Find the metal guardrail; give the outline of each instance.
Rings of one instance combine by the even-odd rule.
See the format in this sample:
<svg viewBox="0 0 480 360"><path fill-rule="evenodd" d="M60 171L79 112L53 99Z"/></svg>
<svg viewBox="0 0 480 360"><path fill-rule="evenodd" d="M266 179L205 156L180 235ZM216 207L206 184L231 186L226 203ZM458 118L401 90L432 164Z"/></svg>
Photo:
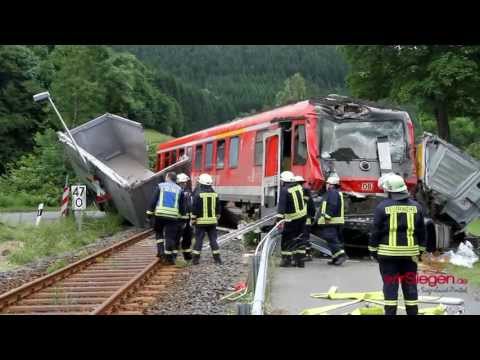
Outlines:
<svg viewBox="0 0 480 360"><path fill-rule="evenodd" d="M226 231L227 229L228 233L219 237L217 241L219 246L242 235L246 234L271 221L275 218L275 214L263 218L255 222L250 223L238 229L231 229L221 228L217 227L217 229ZM209 244L204 244L203 251L210 248Z"/></svg>
<svg viewBox="0 0 480 360"><path fill-rule="evenodd" d="M268 266L269 259L275 247L277 240L275 236L279 226L283 224L286 220L281 220L269 231L258 245L255 252L255 258L257 258L261 248L261 256L260 256L258 273L256 277L254 296L251 313L253 315L264 315L264 307L266 288L267 284Z"/></svg>

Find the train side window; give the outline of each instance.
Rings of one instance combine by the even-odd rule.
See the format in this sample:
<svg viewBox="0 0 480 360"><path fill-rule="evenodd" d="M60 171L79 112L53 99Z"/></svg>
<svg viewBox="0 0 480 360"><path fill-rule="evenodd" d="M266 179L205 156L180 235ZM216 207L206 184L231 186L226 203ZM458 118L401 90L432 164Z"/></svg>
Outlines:
<svg viewBox="0 0 480 360"><path fill-rule="evenodd" d="M187 155L190 159L192 157L192 153L193 149L192 148L194 147L190 146L187 148Z"/></svg>
<svg viewBox="0 0 480 360"><path fill-rule="evenodd" d="M168 167L170 164L170 154L169 152L165 152L164 155L164 168Z"/></svg>
<svg viewBox="0 0 480 360"><path fill-rule="evenodd" d="M202 166L202 156L203 154L202 149L202 145L197 145L195 151L195 169L197 170L201 170Z"/></svg>
<svg viewBox="0 0 480 360"><path fill-rule="evenodd" d="M306 138L305 125L297 125L295 129L294 158L294 164L302 165L306 164L307 156L307 147Z"/></svg>
<svg viewBox="0 0 480 360"><path fill-rule="evenodd" d="M237 136L238 137L233 137L230 139L229 154L229 167L232 168L237 168L238 166L239 152L239 137Z"/></svg>
<svg viewBox="0 0 480 360"><path fill-rule="evenodd" d="M222 169L224 168L225 150L225 140L218 140L217 143L217 153L216 168L218 169Z"/></svg>
<svg viewBox="0 0 480 360"><path fill-rule="evenodd" d="M172 160L171 161L172 164L176 162L176 158L177 150L174 150L170 153L172 154L171 157Z"/></svg>
<svg viewBox="0 0 480 360"><path fill-rule="evenodd" d="M212 168L213 164L213 142L206 144L206 155L205 164L205 168L208 169Z"/></svg>
<svg viewBox="0 0 480 360"><path fill-rule="evenodd" d="M255 155L254 153L255 159L255 165L258 166L263 164L263 135L268 131L266 130L260 130L256 132L255 143Z"/></svg>
<svg viewBox="0 0 480 360"><path fill-rule="evenodd" d="M181 158L185 153L185 149L184 148L180 148L182 149L179 149L179 158Z"/></svg>

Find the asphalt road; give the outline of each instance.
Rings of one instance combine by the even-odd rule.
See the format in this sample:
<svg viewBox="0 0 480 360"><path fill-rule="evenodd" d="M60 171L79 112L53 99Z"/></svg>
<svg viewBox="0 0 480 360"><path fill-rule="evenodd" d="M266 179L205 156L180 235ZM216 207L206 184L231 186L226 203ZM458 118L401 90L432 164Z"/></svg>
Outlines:
<svg viewBox="0 0 480 360"><path fill-rule="evenodd" d="M37 212L13 212L9 213L5 212L0 212L0 222L7 223L13 225L17 225L21 223L26 223L35 224ZM51 221L56 220L60 218L60 211L44 211L42 215L41 221ZM99 218L105 216L105 212L95 211L85 211L85 217L92 217Z"/></svg>
<svg viewBox="0 0 480 360"><path fill-rule="evenodd" d="M311 262L307 262L305 268L284 268L276 267L273 271L270 293L270 302L271 312L275 314L299 314L302 310L347 302L351 300L339 300L317 299L310 297L310 293L320 293L327 292L331 286L338 286L337 292L357 292L378 291L382 290L382 281L378 268L378 263L368 260L349 260L340 267L332 266L327 264L328 259L315 259ZM464 299L465 314L480 314L480 289L476 289L467 285L447 284L418 284L419 295L454 297ZM329 314L343 314L358 307L365 306L365 302L330 312ZM420 307L432 307L437 306L430 304L421 304ZM399 309L399 314L404 312ZM457 306L451 309L458 309ZM403 305L400 301L399 305Z"/></svg>

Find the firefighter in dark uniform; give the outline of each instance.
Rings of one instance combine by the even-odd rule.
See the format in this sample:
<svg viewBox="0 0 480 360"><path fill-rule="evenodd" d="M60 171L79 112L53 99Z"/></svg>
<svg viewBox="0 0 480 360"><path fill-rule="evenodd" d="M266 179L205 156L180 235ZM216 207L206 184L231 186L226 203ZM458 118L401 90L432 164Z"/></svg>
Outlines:
<svg viewBox="0 0 480 360"><path fill-rule="evenodd" d="M305 247L304 240L304 236L307 213L307 209L302 186L296 183L296 179L293 173L289 171L285 171L281 173L280 178L282 185L279 198L277 219L286 219L282 234L281 243L281 250L282 260L280 266L285 267L290 267L293 258L296 267L304 267Z"/></svg>
<svg viewBox="0 0 480 360"><path fill-rule="evenodd" d="M326 180L327 191L323 198L319 212L319 218L316 224L320 225L320 234L328 243L332 254L332 258L328 264L341 266L346 261L347 257L344 250L343 237L344 211L344 204L343 193L339 191L340 180L338 176L332 175Z"/></svg>
<svg viewBox="0 0 480 360"><path fill-rule="evenodd" d="M304 194L304 199L307 205L307 216L303 242L304 242L305 246L306 255L303 261L312 261L310 238L312 223L315 217L316 211L311 192L309 188L305 186L306 182L302 176L296 176L296 180L298 184L302 186Z"/></svg>
<svg viewBox="0 0 480 360"><path fill-rule="evenodd" d="M157 256L165 260L168 265L174 265L177 253L176 242L178 230L180 223L179 218L186 214L185 199L182 188L175 183L177 177L174 172L169 172L165 178L165 182L158 184L149 209L146 214L150 217L155 215L155 222L154 226L157 242Z"/></svg>
<svg viewBox="0 0 480 360"><path fill-rule="evenodd" d="M379 261L379 267L383 282L383 289L386 315L395 315L397 310L399 281L401 283L406 311L408 315L418 315L418 294L416 282L418 257L425 251L425 228L423 211L420 205L409 197L408 189L402 177L392 173L380 178L379 185L388 193L388 197L375 208L373 230L369 243L369 249L373 257Z"/></svg>
<svg viewBox="0 0 480 360"><path fill-rule="evenodd" d="M203 239L207 233L208 235L210 245L215 263L220 265L222 262L220 257L219 246L217 242L217 223L220 216L220 203L218 195L212 188L213 180L211 176L207 174L201 174L198 181L199 184L193 195L192 214L192 222L195 226L195 242L193 252L193 264L198 266L203 244Z"/></svg>
<svg viewBox="0 0 480 360"><path fill-rule="evenodd" d="M186 174L181 173L177 175L177 183L182 189L185 197L186 215L181 216L180 225L178 229L177 240L176 244L177 248L181 248L183 256L186 261L190 261L192 258L191 248L192 238L192 228L190 223L191 219L192 199L192 195L188 188L188 183L190 179Z"/></svg>

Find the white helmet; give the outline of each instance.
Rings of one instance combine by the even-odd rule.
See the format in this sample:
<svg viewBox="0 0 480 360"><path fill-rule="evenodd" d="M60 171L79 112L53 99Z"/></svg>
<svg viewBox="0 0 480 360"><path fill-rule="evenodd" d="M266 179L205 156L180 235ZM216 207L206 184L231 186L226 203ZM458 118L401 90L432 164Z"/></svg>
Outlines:
<svg viewBox="0 0 480 360"><path fill-rule="evenodd" d="M183 173L181 173L177 175L177 183L186 183L190 180L189 176Z"/></svg>
<svg viewBox="0 0 480 360"><path fill-rule="evenodd" d="M285 171L280 174L280 180L284 182L295 182L295 175L290 171Z"/></svg>
<svg viewBox="0 0 480 360"><path fill-rule="evenodd" d="M295 182L305 182L305 180L302 176L298 175L296 176L295 177Z"/></svg>
<svg viewBox="0 0 480 360"><path fill-rule="evenodd" d="M199 176L198 182L203 185L211 185L213 184L213 180L211 176L208 174L204 173Z"/></svg>
<svg viewBox="0 0 480 360"><path fill-rule="evenodd" d="M394 193L403 193L408 192L408 189L403 178L400 176L392 173L385 177L381 184L382 188L387 192Z"/></svg>
<svg viewBox="0 0 480 360"><path fill-rule="evenodd" d="M328 184L335 185L339 185L340 183L340 178L336 175L332 175L330 176L329 176L326 182Z"/></svg>

